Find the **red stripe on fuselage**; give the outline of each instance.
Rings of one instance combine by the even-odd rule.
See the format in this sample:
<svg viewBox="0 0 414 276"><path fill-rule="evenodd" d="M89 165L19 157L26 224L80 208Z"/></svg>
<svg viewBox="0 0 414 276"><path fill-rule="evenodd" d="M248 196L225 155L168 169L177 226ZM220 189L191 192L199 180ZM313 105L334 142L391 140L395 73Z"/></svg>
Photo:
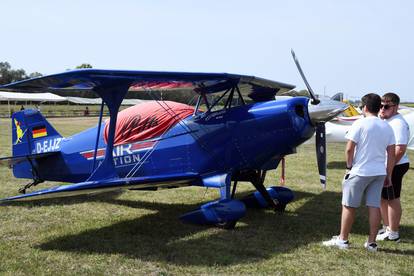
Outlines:
<svg viewBox="0 0 414 276"><path fill-rule="evenodd" d="M131 144L121 145L115 147L114 150L115 153L118 152L117 148L120 147L126 147L130 146L130 149L132 153L145 149L151 149L157 141L148 141L146 142L140 142ZM89 150L91 151L80 152L80 153L84 158L88 160L93 159L95 150ZM97 150L97 158L105 157L105 153L106 149L105 148L101 148ZM113 156L116 157L116 154Z"/></svg>
<svg viewBox="0 0 414 276"><path fill-rule="evenodd" d="M79 153L85 158L88 159L92 159L94 156L95 151L93 149L92 151L83 152ZM97 158L101 157L105 155L105 149L98 149L97 152Z"/></svg>
<svg viewBox="0 0 414 276"><path fill-rule="evenodd" d="M135 143L131 145L131 150L134 151L135 151L146 148L152 148L154 146L155 142L156 141L147 141L149 142Z"/></svg>

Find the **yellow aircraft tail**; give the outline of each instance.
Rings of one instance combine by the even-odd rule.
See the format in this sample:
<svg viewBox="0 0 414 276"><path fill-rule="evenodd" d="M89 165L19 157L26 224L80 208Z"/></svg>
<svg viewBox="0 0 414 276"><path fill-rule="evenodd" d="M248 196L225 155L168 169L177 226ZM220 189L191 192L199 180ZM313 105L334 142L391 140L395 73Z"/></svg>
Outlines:
<svg viewBox="0 0 414 276"><path fill-rule="evenodd" d="M348 100L343 100L344 103L348 104L348 108L342 112L348 117L350 117L360 115L360 114L352 104L350 104Z"/></svg>

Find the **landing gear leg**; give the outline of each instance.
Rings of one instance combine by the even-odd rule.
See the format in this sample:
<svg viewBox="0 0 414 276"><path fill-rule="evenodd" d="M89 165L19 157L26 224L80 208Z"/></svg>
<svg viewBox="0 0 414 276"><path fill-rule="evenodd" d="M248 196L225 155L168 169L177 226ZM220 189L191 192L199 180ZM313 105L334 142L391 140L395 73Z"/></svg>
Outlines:
<svg viewBox="0 0 414 276"><path fill-rule="evenodd" d="M235 199L234 198L236 192L237 184L239 182L235 181L234 182L231 195L231 199Z"/></svg>
<svg viewBox="0 0 414 276"><path fill-rule="evenodd" d="M33 186L35 186L45 181L43 180L38 177L38 173L36 164L29 158L27 158L27 160L30 164L32 168L32 174L33 182L27 184L23 187L18 190L19 193L24 194L25 194L27 189Z"/></svg>
<svg viewBox="0 0 414 276"><path fill-rule="evenodd" d="M265 187L264 184L265 177L266 175L266 171L261 171L257 170L259 171L255 171L255 177L253 177L252 181L251 181L254 186L268 203L275 211L278 211L281 207L279 203L276 199L272 199Z"/></svg>
<svg viewBox="0 0 414 276"><path fill-rule="evenodd" d="M18 192L22 194L25 194L27 189L33 186L37 186L36 185L41 183L45 181L44 180L36 179L34 179L34 181L25 185L25 186L19 189Z"/></svg>

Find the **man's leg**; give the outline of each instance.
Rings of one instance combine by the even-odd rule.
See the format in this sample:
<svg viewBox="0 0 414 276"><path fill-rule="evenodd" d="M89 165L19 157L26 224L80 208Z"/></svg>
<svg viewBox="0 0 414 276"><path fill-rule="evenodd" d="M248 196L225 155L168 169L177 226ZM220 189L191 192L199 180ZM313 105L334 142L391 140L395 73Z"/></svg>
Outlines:
<svg viewBox="0 0 414 276"><path fill-rule="evenodd" d="M382 189L384 183L385 175L373 177L373 180L368 186L366 190L366 204L368 208L369 218L369 226L370 224L369 236L367 244L368 245L371 243L375 243L378 232L379 227L381 220L381 211L380 209L382 205L381 196Z"/></svg>
<svg viewBox="0 0 414 276"><path fill-rule="evenodd" d="M398 232L399 230L400 222L402 214L402 210L400 200L400 198L396 198L398 199L395 199L388 201L388 216L389 224L388 224L391 230L391 231Z"/></svg>
<svg viewBox="0 0 414 276"><path fill-rule="evenodd" d="M395 166L393 171L392 180L394 195L395 196L388 201L388 219L390 230L393 232L398 232L400 224L402 213L402 209L400 199L402 185L402 181L404 176L409 169L409 163L400 164Z"/></svg>
<svg viewBox="0 0 414 276"><path fill-rule="evenodd" d="M389 219L388 217L389 213L388 204L388 200L382 199L381 200L381 214L383 225L385 225L389 226Z"/></svg>
<svg viewBox="0 0 414 276"><path fill-rule="evenodd" d="M341 225L340 235L339 237L343 240L348 240L349 232L350 234L351 230L354 220L355 216L355 210L357 209L343 205L342 206Z"/></svg>
<svg viewBox="0 0 414 276"><path fill-rule="evenodd" d="M381 215L380 208L368 206L369 214L369 219L370 229L369 234L368 243L372 243L375 242L377 234L381 220Z"/></svg>

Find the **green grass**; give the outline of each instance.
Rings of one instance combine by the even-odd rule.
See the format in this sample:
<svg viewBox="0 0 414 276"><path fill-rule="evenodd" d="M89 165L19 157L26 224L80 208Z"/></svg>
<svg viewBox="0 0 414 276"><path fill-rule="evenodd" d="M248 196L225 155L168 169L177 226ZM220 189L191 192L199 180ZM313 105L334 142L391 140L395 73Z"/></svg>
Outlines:
<svg viewBox="0 0 414 276"><path fill-rule="evenodd" d="M405 179L402 199L404 210L401 233L402 241L399 245L380 242L381 252L369 253L362 248L369 230L365 208L359 209L351 237L351 250L345 251L321 247L321 241L338 233L340 218L341 179L344 171L344 144L328 144L328 189L322 192L319 184L313 145L309 144L299 148L298 153L287 157L286 185L295 191L296 198L282 215L268 210L248 210L247 215L239 221L234 231L184 224L179 221L178 217L208 201L216 199L218 195L217 190L192 187L152 192L129 191L121 194L114 193L92 197L80 197L14 204L0 205L0 275L109 275L246 274L290 275L295 274L318 275L414 275L414 209L413 168L409 171ZM65 136L95 124L96 120L85 118L51 119L51 123ZM27 181L14 178L6 166L0 166L0 197L16 195L18 187ZM0 145L1 156L10 154L10 122L4 118L1 122ZM269 174L266 180L268 187L278 182L279 174L278 170ZM240 185L239 198L253 190L251 184ZM52 185L46 182L42 187ZM414 156L410 151L410 156L413 161Z"/></svg>

